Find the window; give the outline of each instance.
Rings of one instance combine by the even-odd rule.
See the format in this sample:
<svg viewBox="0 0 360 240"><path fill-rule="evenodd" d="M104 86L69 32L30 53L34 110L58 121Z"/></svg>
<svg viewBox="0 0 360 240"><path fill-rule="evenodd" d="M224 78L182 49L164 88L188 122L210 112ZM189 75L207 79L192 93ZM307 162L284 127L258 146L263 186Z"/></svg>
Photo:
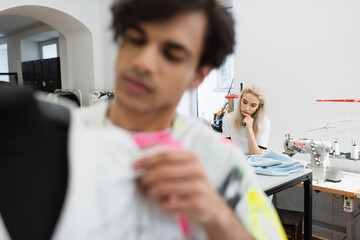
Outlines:
<svg viewBox="0 0 360 240"><path fill-rule="evenodd" d="M229 55L231 56L228 56L222 65L218 68L217 73L217 88L214 90L224 90L227 92L231 84L233 77L233 55Z"/></svg>
<svg viewBox="0 0 360 240"><path fill-rule="evenodd" d="M42 58L43 59L54 58L59 56L58 52L59 52L58 44L59 42L58 38L55 38L55 39L44 41L39 43L40 50L40 54Z"/></svg>
<svg viewBox="0 0 360 240"><path fill-rule="evenodd" d="M42 57L43 59L54 58L58 56L57 48L57 44L56 43L52 43L54 44L43 45L41 50L42 52Z"/></svg>
<svg viewBox="0 0 360 240"><path fill-rule="evenodd" d="M4 44L0 44L0 73L7 73L9 72L8 57L8 47L6 43ZM10 82L9 76L6 76L0 75L0 81Z"/></svg>
<svg viewBox="0 0 360 240"><path fill-rule="evenodd" d="M218 112L223 107L226 102L225 96L226 96L231 85L230 91L233 92L233 87L232 83L233 79L233 57L231 54L220 67L211 71L209 75L205 78L204 82L199 86L197 90L198 100L198 117L202 117L211 122L213 122L214 114Z"/></svg>

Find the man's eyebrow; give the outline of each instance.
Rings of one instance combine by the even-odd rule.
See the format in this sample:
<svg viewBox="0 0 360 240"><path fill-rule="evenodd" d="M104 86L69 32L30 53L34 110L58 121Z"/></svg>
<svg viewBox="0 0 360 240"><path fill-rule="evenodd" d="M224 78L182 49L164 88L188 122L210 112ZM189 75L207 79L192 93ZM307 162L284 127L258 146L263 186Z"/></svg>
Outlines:
<svg viewBox="0 0 360 240"><path fill-rule="evenodd" d="M191 56L191 54L189 50L184 46L180 44L170 41L167 41L165 44L166 47L172 48L177 50L180 51L184 52L187 56L187 57Z"/></svg>
<svg viewBox="0 0 360 240"><path fill-rule="evenodd" d="M129 30L131 30L135 31L144 36L147 34L145 32L140 26L136 25L129 25L125 30L125 32Z"/></svg>

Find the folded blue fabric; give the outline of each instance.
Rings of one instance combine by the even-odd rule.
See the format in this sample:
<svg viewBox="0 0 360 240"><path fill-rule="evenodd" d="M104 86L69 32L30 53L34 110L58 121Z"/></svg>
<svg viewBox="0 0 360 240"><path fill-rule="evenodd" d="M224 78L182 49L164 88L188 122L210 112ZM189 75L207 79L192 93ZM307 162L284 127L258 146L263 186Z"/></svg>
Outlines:
<svg viewBox="0 0 360 240"><path fill-rule="evenodd" d="M304 170L305 166L301 162L290 157L286 155L279 153L275 151L270 151L262 155L251 155L246 158L247 162L254 168L257 174L277 176L286 176L300 172Z"/></svg>

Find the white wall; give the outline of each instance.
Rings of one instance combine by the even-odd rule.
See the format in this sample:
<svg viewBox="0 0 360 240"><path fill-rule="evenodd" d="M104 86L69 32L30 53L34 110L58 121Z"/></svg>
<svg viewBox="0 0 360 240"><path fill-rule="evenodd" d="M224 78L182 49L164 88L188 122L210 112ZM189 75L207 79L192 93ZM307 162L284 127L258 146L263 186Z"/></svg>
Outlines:
<svg viewBox="0 0 360 240"><path fill-rule="evenodd" d="M21 72L21 57L18 56L21 56L20 44L20 40L18 38L14 38L10 40L12 41L7 42L8 46L8 56L9 72L17 72L18 74L18 81L21 82L22 82L22 75L20 74Z"/></svg>
<svg viewBox="0 0 360 240"><path fill-rule="evenodd" d="M99 50L101 51L102 57L103 77L100 82L96 83L96 87L101 89L114 89L115 83L115 61L117 53L117 45L113 41L113 33L110 27L112 18L110 11L111 0L99 0L99 11L100 15L99 16L100 20L99 27L101 38L99 46L100 46Z"/></svg>
<svg viewBox="0 0 360 240"><path fill-rule="evenodd" d="M299 1L277 0L270 1L262 0L235 0L233 4L237 35L237 44L234 62L235 70L234 74L236 83L243 82L245 86L255 84L262 86L267 94L268 115L272 124L269 148L280 151L284 151L282 145L285 133L291 133L293 137L300 137L321 138L332 141L336 138L340 139L340 151L350 151L350 142L353 137L360 143L360 103L317 103L315 99L334 98L355 98L360 97L360 26L360 2L355 0L303 0ZM350 122L344 122L331 124L335 129L308 132L308 130L324 126L329 121L354 120Z"/></svg>
<svg viewBox="0 0 360 240"><path fill-rule="evenodd" d="M21 43L21 60L22 62L36 60L40 59L39 45L37 42L30 40L25 39L20 41Z"/></svg>

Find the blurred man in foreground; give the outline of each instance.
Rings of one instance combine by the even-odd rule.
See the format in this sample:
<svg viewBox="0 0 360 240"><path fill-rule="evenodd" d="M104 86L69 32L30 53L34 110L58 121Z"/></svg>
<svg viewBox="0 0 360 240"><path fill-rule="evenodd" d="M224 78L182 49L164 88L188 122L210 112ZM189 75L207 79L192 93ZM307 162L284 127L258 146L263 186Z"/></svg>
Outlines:
<svg viewBox="0 0 360 240"><path fill-rule="evenodd" d="M234 41L233 24L225 9L214 0L119 0L112 7L115 41L119 43L116 67L116 88L114 101L110 104L104 103L75 111L72 115L69 136L69 179L64 205L54 234L53 239L193 239L287 239L274 209L255 183L255 175L245 162L243 153L234 146L221 142L218 136L199 122L176 114L176 108L185 90L197 88L212 69L221 65L227 55L232 52Z"/></svg>

